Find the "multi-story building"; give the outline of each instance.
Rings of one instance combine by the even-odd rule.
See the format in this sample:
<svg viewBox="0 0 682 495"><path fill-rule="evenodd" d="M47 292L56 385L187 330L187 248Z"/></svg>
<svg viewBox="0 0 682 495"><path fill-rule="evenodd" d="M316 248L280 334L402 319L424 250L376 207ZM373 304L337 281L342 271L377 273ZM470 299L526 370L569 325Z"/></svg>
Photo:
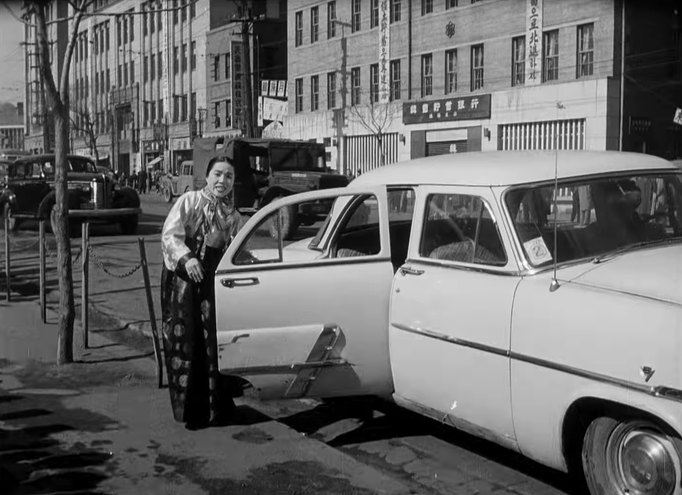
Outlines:
<svg viewBox="0 0 682 495"><path fill-rule="evenodd" d="M231 53L231 46L206 45L211 33L225 26L258 45L260 39L270 40L271 33L260 34L255 27L265 20L265 12L273 11L284 19L285 8L282 1L254 2L226 2L222 0L148 0L142 3L132 0L98 0L91 5L78 30L70 71L71 147L73 152L93 155L95 146L100 156L108 156L115 170L128 174L143 167L162 167L167 171L176 171L181 160L192 159L192 140L212 126L208 115L217 98L227 99L234 97L214 93L207 99L207 79L215 54ZM27 105L34 120L29 127L29 149L37 151L49 150L54 146L50 136L51 120L45 110L44 92L37 65L34 28L27 28L26 37ZM53 70L57 79L72 24L62 21L51 24L49 36L52 43ZM65 11L48 11L48 19L68 19L71 12L65 8L66 2L51 2ZM261 58L249 51L249 62ZM242 131L242 122L237 122L238 133ZM253 77L252 71L239 75Z"/></svg>
<svg viewBox="0 0 682 495"><path fill-rule="evenodd" d="M286 2L282 0L269 0L251 3L245 13L230 2L225 3L227 17L234 21L221 24L207 32L206 53L207 108L204 130L206 135L218 136L241 135L259 136L264 123L258 112L262 81L285 81L287 76ZM249 107L251 111L250 120L246 121ZM247 58L246 53L252 54Z"/></svg>
<svg viewBox="0 0 682 495"><path fill-rule="evenodd" d="M342 172L355 173L404 158L475 150L560 148L601 150L612 149L635 150L673 158L682 154L682 127L672 122L677 108L682 107L682 77L681 14L672 1L638 2L619 0L377 0L324 1L290 0L288 18L290 99L284 128L289 137L322 140L331 145L334 162Z"/></svg>
<svg viewBox="0 0 682 495"><path fill-rule="evenodd" d="M24 150L24 102L19 102L16 107L10 104L0 104L0 153L4 150Z"/></svg>
<svg viewBox="0 0 682 495"><path fill-rule="evenodd" d="M53 119L47 99L45 84L40 74L40 70L37 46L37 28L35 22L24 24L24 34L25 110L24 119L25 129L24 146L27 151L39 153L54 149L54 127L52 123ZM46 6L47 34L49 45L50 57L52 61L61 61L65 57L68 41L68 27L66 22L53 22L59 19L68 18L69 12L67 2L51 2ZM60 79L62 66L58 63L54 63L52 67L55 81Z"/></svg>

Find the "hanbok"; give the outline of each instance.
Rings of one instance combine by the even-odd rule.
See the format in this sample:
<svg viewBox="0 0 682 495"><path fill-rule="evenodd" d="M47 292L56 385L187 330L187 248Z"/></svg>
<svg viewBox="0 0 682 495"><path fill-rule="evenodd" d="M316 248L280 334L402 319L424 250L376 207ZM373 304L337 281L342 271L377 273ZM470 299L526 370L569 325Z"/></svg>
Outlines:
<svg viewBox="0 0 682 495"><path fill-rule="evenodd" d="M230 195L223 199L215 197L207 188L200 191L190 191L179 197L165 220L162 233L162 251L164 264L161 281L162 328L164 350L172 410L175 420L191 424L201 425L219 422L228 417L234 405L224 377L220 375L217 365L217 348L214 301L214 274L223 253L243 223L243 218L235 209ZM193 256L200 260L204 271L203 281L198 284L192 281L185 270L185 265Z"/></svg>

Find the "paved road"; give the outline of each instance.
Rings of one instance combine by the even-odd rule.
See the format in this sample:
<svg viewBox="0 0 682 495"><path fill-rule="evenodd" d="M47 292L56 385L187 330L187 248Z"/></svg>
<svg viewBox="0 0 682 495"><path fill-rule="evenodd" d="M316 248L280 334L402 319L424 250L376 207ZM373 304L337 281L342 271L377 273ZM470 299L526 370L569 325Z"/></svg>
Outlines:
<svg viewBox="0 0 682 495"><path fill-rule="evenodd" d="M476 493L552 495L576 493L565 475L542 467L512 452L387 404L369 401L320 402L311 400L262 402L248 396L243 403L306 436L312 438L413 487L413 493L436 494L472 494ZM91 329L95 331L119 323L114 319L107 319L106 313L116 316L149 333L148 315L139 271L119 279L139 263L137 236L121 236L112 226L92 226L93 249L98 259L91 270L90 300L93 305ZM139 235L146 241L157 314L159 309L158 292L160 268L159 235L162 222L169 208L159 195L143 195L143 215L140 220ZM14 244L31 243L37 234L35 228L27 224L13 240ZM140 350L148 352L151 347L149 340L127 338L128 342L138 346ZM31 260L19 265L27 276L31 274ZM50 296L56 302L57 293L53 291ZM27 259L31 256L25 251L20 254ZM56 287L53 275L49 286Z"/></svg>

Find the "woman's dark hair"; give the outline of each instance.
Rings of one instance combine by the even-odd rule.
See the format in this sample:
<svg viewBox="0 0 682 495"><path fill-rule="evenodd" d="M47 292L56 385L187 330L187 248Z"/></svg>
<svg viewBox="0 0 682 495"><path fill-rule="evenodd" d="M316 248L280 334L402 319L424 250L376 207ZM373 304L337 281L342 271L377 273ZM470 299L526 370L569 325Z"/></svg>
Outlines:
<svg viewBox="0 0 682 495"><path fill-rule="evenodd" d="M224 155L220 155L212 158L208 163L206 170L206 176L209 176L208 175L215 164L220 162L224 162L230 164L233 168L234 169L235 167L233 162L232 159Z"/></svg>

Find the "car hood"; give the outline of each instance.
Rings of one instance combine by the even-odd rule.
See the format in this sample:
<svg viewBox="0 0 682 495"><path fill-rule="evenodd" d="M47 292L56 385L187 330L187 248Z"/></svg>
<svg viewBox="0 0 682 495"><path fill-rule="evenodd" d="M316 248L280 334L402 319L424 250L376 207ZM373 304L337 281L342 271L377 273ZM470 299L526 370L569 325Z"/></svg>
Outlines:
<svg viewBox="0 0 682 495"><path fill-rule="evenodd" d="M569 282L658 300L682 305L682 243L678 242L673 245L669 245L639 249L624 253L616 254L612 257L606 256L598 263L583 264L567 268L561 277Z"/></svg>

